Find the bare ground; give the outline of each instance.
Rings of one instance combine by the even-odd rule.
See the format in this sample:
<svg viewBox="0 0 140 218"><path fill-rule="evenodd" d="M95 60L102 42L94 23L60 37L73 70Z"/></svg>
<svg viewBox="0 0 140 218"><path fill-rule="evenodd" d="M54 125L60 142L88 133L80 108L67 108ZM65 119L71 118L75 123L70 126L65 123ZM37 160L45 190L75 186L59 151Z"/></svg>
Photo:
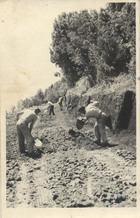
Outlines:
<svg viewBox="0 0 140 218"><path fill-rule="evenodd" d="M30 158L27 156L18 152L18 147L15 116L11 114L7 116L7 151L6 168L7 182L6 186L7 196L7 207L14 208L20 207L37 208L50 208L95 207L136 207L136 138L134 133L123 131L112 134L108 128L107 133L111 145L108 147L104 147L94 144L94 137L93 126L90 124L86 125L79 133L76 129L75 126L76 121L72 114L67 113L66 108L62 111L60 111L57 104L55 107L56 116L49 117L45 112L34 129L33 133L34 137L39 137L43 143L43 147L38 158ZM76 134L72 136L69 133L69 129L75 130Z"/></svg>

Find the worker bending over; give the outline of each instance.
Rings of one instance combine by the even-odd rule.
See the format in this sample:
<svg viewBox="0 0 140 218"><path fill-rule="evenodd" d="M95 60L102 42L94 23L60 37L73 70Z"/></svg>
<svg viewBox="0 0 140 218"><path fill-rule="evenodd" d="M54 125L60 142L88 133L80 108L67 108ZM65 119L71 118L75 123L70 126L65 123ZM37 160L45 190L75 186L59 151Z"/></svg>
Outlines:
<svg viewBox="0 0 140 218"><path fill-rule="evenodd" d="M25 112L21 112L17 113L17 125L16 123L18 136L19 145L19 149L21 153L24 153L25 151L25 145L24 143L26 139L27 147L27 151L29 155L33 154L33 147L35 142L33 137L31 133L31 132L36 121L38 117L37 115L42 111L38 108L33 111L31 110L26 110Z"/></svg>
<svg viewBox="0 0 140 218"><path fill-rule="evenodd" d="M111 129L112 129L111 116L108 116L98 107L99 103L98 101L91 101L93 102L89 103L87 107L81 107L78 111L80 115L80 116L77 120L77 121L76 125L78 129L81 129L90 117L91 118L95 118L96 120L96 122L94 128L96 139L95 143L100 144L102 138L103 145L107 145L109 144L107 138L105 130L105 126L107 126Z"/></svg>

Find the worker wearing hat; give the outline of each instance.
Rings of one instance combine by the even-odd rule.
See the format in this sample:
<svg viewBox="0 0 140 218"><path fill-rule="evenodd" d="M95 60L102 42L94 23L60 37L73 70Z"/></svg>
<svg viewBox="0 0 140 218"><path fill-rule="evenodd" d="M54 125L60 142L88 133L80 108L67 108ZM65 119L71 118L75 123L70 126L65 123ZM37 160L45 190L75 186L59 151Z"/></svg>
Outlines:
<svg viewBox="0 0 140 218"><path fill-rule="evenodd" d="M81 107L78 111L80 115L77 120L76 125L78 129L82 129L86 121L91 117L96 119L96 122L94 127L95 135L97 139L95 142L98 144L100 144L102 139L103 144L106 145L108 144L108 142L105 130L105 125L109 126L111 130L112 128L111 119L110 115L108 118L106 115L98 106L99 106L99 102L97 101L90 101L90 103L86 106L88 107Z"/></svg>

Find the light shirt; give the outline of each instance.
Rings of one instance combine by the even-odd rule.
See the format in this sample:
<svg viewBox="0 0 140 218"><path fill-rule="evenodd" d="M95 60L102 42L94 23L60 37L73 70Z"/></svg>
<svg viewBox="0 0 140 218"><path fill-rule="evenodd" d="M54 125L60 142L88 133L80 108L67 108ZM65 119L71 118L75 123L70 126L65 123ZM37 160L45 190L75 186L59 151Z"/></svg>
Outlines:
<svg viewBox="0 0 140 218"><path fill-rule="evenodd" d="M48 107L52 106L54 104L52 102L48 101L47 104Z"/></svg>
<svg viewBox="0 0 140 218"><path fill-rule="evenodd" d="M86 112L86 117L87 119L91 117L96 118L97 118L101 115L102 111L102 110L99 109L94 102L92 103L91 103L85 108Z"/></svg>
<svg viewBox="0 0 140 218"><path fill-rule="evenodd" d="M58 102L61 103L62 103L63 97L60 97Z"/></svg>
<svg viewBox="0 0 140 218"><path fill-rule="evenodd" d="M44 112L48 112L49 109L50 111L50 107L54 105L52 102L48 101L45 108Z"/></svg>
<svg viewBox="0 0 140 218"><path fill-rule="evenodd" d="M37 116L34 112L30 110L26 110L21 116L17 122L17 124L26 123L28 124L32 122L33 123L37 120Z"/></svg>

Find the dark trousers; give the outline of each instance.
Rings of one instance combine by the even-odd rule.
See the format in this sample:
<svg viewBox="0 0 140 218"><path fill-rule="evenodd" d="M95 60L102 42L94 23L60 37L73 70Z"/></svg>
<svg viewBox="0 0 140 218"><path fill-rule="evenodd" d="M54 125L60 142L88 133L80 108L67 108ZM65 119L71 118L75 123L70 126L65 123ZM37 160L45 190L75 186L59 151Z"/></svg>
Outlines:
<svg viewBox="0 0 140 218"><path fill-rule="evenodd" d="M105 113L102 113L99 119L96 119L96 122L94 127L95 135L98 141L100 142L101 138L102 138L103 143L107 143L107 141L108 143L106 134L105 129L105 123L106 117Z"/></svg>
<svg viewBox="0 0 140 218"><path fill-rule="evenodd" d="M25 143L24 145L25 139L27 144L27 149L28 153L32 153L33 151L34 139L31 134L30 129L29 129L27 124L21 123L22 124L18 124L17 127L18 138L19 144L19 149L21 153L25 152Z"/></svg>
<svg viewBox="0 0 140 218"><path fill-rule="evenodd" d="M63 102L59 102L60 109L62 112L62 105L63 107L62 103Z"/></svg>
<svg viewBox="0 0 140 218"><path fill-rule="evenodd" d="M50 106L49 116L50 115L52 114L55 115L54 110L54 105Z"/></svg>

